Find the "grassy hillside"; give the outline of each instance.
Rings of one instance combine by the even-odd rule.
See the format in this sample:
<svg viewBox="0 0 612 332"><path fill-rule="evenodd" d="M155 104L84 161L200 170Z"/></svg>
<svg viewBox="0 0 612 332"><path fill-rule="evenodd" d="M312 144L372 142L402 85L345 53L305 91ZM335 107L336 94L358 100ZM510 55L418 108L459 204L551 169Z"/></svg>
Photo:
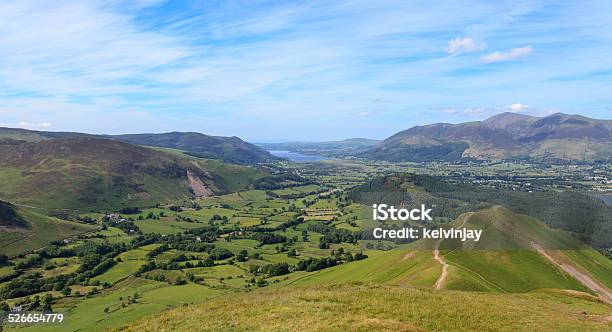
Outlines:
<svg viewBox="0 0 612 332"><path fill-rule="evenodd" d="M349 282L370 282L384 284L408 286L432 286L441 272L441 266L433 260L432 251L420 250L409 250L375 251L367 251L368 258L364 260L341 265L304 275L288 281L287 284L297 285L337 284Z"/></svg>
<svg viewBox="0 0 612 332"><path fill-rule="evenodd" d="M561 292L549 292L515 295L506 295L451 291L434 291L426 289L354 284L338 286L321 286L308 288L290 287L259 291L244 295L221 298L203 304L179 308L154 317L150 317L127 325L122 331L133 331L153 330L162 331L216 331L220 330L251 331L305 330L310 331L330 330L339 331L431 331L554 331L606 331L612 328L609 318L610 306L598 302L587 296L573 295Z"/></svg>
<svg viewBox="0 0 612 332"><path fill-rule="evenodd" d="M475 213L470 213L463 215L448 225L458 228L483 229L483 235L479 242L444 240L440 244L441 255L449 265L448 279L442 286L447 289L513 293L552 288L591 292L586 286L558 268L535 250L532 244L536 244L545 249L553 249L557 256L562 255L566 258L566 262L591 276L600 283L609 287L612 273L612 261L563 232L550 228L540 221L528 216L516 214L502 207L495 207ZM335 284L347 282L362 281L398 285L421 286L433 286L442 272L442 265L433 259L432 251L436 246L436 241L419 240L401 249L389 251L367 251L369 258L362 261L337 266L312 273L293 277L283 284L298 285ZM579 249L571 250L557 250L566 247Z"/></svg>
<svg viewBox="0 0 612 332"><path fill-rule="evenodd" d="M50 244L52 241L65 239L93 229L96 227L80 223L66 221L46 216L37 212L33 209L20 207L16 210L21 218L27 223L26 227L4 227L0 233L0 253L11 256L42 247Z"/></svg>
<svg viewBox="0 0 612 332"><path fill-rule="evenodd" d="M248 185L247 180L241 181L234 180L234 173L239 173L244 169L212 162L197 162L163 152L106 139L90 138L72 138L47 140L39 142L0 146L0 181L3 185L0 189L0 198L18 203L51 209L94 210L116 209L123 206L152 205L169 201L189 199L194 196L194 186L198 185L201 192L226 193ZM243 173L255 176L258 172L254 170Z"/></svg>

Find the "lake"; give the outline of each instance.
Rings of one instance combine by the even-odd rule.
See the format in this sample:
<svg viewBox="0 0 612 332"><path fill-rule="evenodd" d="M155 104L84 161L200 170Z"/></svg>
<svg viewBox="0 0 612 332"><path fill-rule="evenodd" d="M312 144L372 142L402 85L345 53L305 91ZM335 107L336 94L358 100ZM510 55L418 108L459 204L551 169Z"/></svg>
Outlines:
<svg viewBox="0 0 612 332"><path fill-rule="evenodd" d="M288 151L278 150L269 150L268 152L275 156L293 161L294 162L302 163L311 162L315 162L332 159L327 157L316 155L305 155L300 153Z"/></svg>

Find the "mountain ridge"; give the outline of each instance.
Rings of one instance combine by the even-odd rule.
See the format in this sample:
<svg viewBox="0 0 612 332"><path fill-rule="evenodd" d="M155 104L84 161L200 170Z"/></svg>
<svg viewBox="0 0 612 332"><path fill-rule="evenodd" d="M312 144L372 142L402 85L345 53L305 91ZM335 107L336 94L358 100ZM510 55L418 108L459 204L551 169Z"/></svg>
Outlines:
<svg viewBox="0 0 612 332"><path fill-rule="evenodd" d="M366 159L378 159L394 161L458 160L462 158L495 159L535 157L543 157L565 159L610 159L612 155L612 120L598 120L575 114L556 113L543 117L536 117L517 113L505 112L493 116L482 121L473 121L456 124L440 123L413 127L399 132L387 138L378 146L362 154ZM567 147L571 143L572 147Z"/></svg>
<svg viewBox="0 0 612 332"><path fill-rule="evenodd" d="M132 144L179 149L194 156L203 158L218 159L223 161L244 164L253 164L278 159L266 151L235 136L228 137L207 135L196 132L179 132L131 134L115 135L101 135L75 132L61 132L39 131L17 128L10 128L0 127L0 144L16 144L28 142L36 142L53 139L85 137L93 137L117 140Z"/></svg>

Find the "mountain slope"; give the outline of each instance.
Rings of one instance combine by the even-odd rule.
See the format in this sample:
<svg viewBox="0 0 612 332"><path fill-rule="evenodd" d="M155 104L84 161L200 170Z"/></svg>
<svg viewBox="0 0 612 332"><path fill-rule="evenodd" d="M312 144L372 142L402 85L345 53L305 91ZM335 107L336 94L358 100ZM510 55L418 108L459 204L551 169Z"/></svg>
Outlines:
<svg viewBox="0 0 612 332"><path fill-rule="evenodd" d="M235 163L249 164L262 162L277 159L266 151L256 146L246 142L237 137L210 136L192 132L176 132L157 134L100 135L71 132L59 132L37 131L15 128L0 128L0 144L17 144L27 142L38 142L51 139L61 139L85 137L113 139L133 144L178 149L198 157L214 159Z"/></svg>
<svg viewBox="0 0 612 332"><path fill-rule="evenodd" d="M599 159L608 160L612 158L612 120L597 120L578 115L570 115L559 113L541 118L511 113L501 113L483 121L454 124L439 123L423 126L417 126L397 133L386 139L377 147L362 154L364 158L394 161L420 161L439 160L450 161L468 157L475 158L510 158L537 157L568 159Z"/></svg>
<svg viewBox="0 0 612 332"><path fill-rule="evenodd" d="M449 240L442 241L440 248L443 256L452 267L445 288L467 290L465 289L508 292L522 292L545 288L557 288L591 292L601 295L598 290L592 288L575 274L560 268L550 260L549 253L558 257L566 257L565 262L574 269L581 271L608 292L612 284L612 261L563 232L551 229L539 220L528 216L516 214L505 208L497 206L486 210L463 215L448 225L456 228L483 229L483 235L479 242L471 241L464 242ZM561 250L557 248L576 248L572 250ZM572 255L565 255L566 251Z"/></svg>
<svg viewBox="0 0 612 332"><path fill-rule="evenodd" d="M87 137L46 140L34 143L26 143L14 145L0 145L0 181L3 185L0 189L0 197L14 202L52 209L102 210L116 208L122 206L150 205L172 200L189 199L194 195L194 181L201 190L203 184L212 193L224 193L228 191L216 173L209 171L196 162L166 153L113 140Z"/></svg>
<svg viewBox="0 0 612 332"><path fill-rule="evenodd" d="M277 329L315 331L329 330L346 331L493 331L604 331L612 328L609 318L610 307L586 297L559 292L510 295L449 291L434 291L423 289L373 285L353 284L340 286L290 287L264 290L217 299L201 304L178 308L155 316L151 316L123 327L120 331L169 331L173 330L190 331L216 331L229 329L239 331L264 331Z"/></svg>
<svg viewBox="0 0 612 332"><path fill-rule="evenodd" d="M193 132L169 132L171 133L153 134L138 134L120 135L110 136L115 139L132 144L173 148L185 151L189 154L197 157L204 158L219 159L228 162L247 164L263 162L277 159L266 151L252 144L245 142L237 137L228 137L210 136Z"/></svg>
<svg viewBox="0 0 612 332"><path fill-rule="evenodd" d="M1 205L7 206L12 210L11 214L14 218L18 218L20 222L17 224L13 223L9 225L3 223L0 229L0 254L11 256L20 254L24 252L40 248L48 245L53 241L66 239L79 234L95 229L95 226L81 223L67 221L47 216L34 209L23 207L17 207L3 202Z"/></svg>

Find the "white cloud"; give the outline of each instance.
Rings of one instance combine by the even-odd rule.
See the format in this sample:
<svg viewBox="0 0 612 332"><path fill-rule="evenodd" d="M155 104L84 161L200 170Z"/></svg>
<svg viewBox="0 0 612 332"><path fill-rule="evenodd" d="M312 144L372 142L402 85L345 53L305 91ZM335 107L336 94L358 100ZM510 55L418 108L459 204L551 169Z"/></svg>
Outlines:
<svg viewBox="0 0 612 332"><path fill-rule="evenodd" d="M448 42L447 53L449 54L462 53L473 52L481 50L485 48L485 44L483 43L477 44L473 39L469 37L465 37L461 38L459 37L455 37Z"/></svg>
<svg viewBox="0 0 612 332"><path fill-rule="evenodd" d="M360 112L359 115L363 117L367 117L368 116L372 114L369 112Z"/></svg>
<svg viewBox="0 0 612 332"><path fill-rule="evenodd" d="M28 128L26 129L33 128L48 128L52 126L52 124L48 122L35 123L23 121L20 121L16 123L10 123L0 124L0 126L9 127Z"/></svg>
<svg viewBox="0 0 612 332"><path fill-rule="evenodd" d="M532 46L528 45L523 47L517 48L513 48L508 51L502 52L497 51L486 55L481 58L484 63L490 63L508 61L514 60L521 57L527 56L531 54L533 50Z"/></svg>
<svg viewBox="0 0 612 332"><path fill-rule="evenodd" d="M508 106L512 112L520 112L530 108L530 105L523 104L519 103L515 103L509 106Z"/></svg>
<svg viewBox="0 0 612 332"><path fill-rule="evenodd" d="M441 112L451 114L455 113L458 111L454 108L443 108L445 109L440 109Z"/></svg>

